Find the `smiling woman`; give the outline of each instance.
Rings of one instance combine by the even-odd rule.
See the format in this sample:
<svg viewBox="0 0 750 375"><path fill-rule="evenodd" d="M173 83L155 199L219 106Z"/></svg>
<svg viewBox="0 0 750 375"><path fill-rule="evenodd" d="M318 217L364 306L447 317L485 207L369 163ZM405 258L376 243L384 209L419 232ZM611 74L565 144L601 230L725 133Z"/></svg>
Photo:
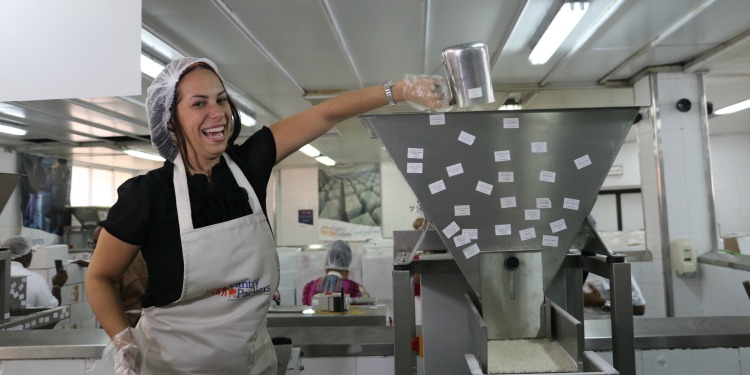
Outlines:
<svg viewBox="0 0 750 375"><path fill-rule="evenodd" d="M273 347L265 326L265 315L279 283L279 265L273 236L265 214L265 192L274 165L344 120L387 104L405 100L430 109L445 109L449 104L447 86L438 78L419 76L409 82L399 81L387 86L378 85L345 93L258 131L240 145L234 143L239 131L240 118L213 61L199 58L182 58L167 65L148 88L146 102L152 145L166 161L162 167L126 181L118 190L118 200L109 211L88 271L86 284L90 303L100 323L112 339L116 374L139 373L142 361L148 373L229 373L262 374L275 373L276 361ZM114 286L138 252L142 253L149 271L149 284L142 299L143 313L136 330L129 328Z"/></svg>

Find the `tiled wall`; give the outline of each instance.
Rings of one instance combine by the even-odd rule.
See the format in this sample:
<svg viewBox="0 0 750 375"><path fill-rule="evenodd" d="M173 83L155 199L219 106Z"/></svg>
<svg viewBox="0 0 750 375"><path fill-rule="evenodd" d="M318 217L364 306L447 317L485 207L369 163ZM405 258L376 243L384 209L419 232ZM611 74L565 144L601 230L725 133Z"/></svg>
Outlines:
<svg viewBox="0 0 750 375"><path fill-rule="evenodd" d="M16 188L0 214L0 242L9 236L19 234L21 229L21 215L18 208L20 205L20 189ZM17 168L16 153L4 150L0 150L0 173L17 173Z"/></svg>

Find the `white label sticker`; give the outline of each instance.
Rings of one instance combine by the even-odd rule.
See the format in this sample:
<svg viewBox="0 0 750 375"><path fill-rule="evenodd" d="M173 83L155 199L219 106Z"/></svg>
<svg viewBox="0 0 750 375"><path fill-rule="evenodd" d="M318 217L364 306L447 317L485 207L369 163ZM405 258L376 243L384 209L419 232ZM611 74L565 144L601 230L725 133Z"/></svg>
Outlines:
<svg viewBox="0 0 750 375"><path fill-rule="evenodd" d="M558 245L558 238L559 237L555 236L544 235L543 238L542 245L544 246L553 247L557 247Z"/></svg>
<svg viewBox="0 0 750 375"><path fill-rule="evenodd" d="M463 234L456 236L453 238L456 247L461 247L471 242L469 238L466 234Z"/></svg>
<svg viewBox="0 0 750 375"><path fill-rule="evenodd" d="M429 117L429 124L432 125L444 125L445 123L445 115L441 113L442 114L430 114Z"/></svg>
<svg viewBox="0 0 750 375"><path fill-rule="evenodd" d="M531 152L534 153L546 153L547 151L547 142L532 142L531 145Z"/></svg>
<svg viewBox="0 0 750 375"><path fill-rule="evenodd" d="M592 164L592 163L588 155L584 155L584 156L574 160L576 166L579 170L583 168Z"/></svg>
<svg viewBox="0 0 750 375"><path fill-rule="evenodd" d="M459 134L458 140L468 145L472 145L473 144L476 137L475 136L470 134L463 131L461 131L460 136Z"/></svg>
<svg viewBox="0 0 750 375"><path fill-rule="evenodd" d="M531 228L524 229L519 232L520 237L522 241L525 241L531 239L536 238L536 235L535 230L532 226Z"/></svg>
<svg viewBox="0 0 750 375"><path fill-rule="evenodd" d="M449 225L445 228L443 230L444 235L448 238L450 238L454 236L460 229L456 222L454 221Z"/></svg>
<svg viewBox="0 0 750 375"><path fill-rule="evenodd" d="M453 165L446 167L447 172L449 177L452 177L456 175L464 173L461 162Z"/></svg>
<svg viewBox="0 0 750 375"><path fill-rule="evenodd" d="M547 171L541 171L540 174L539 180L542 181L554 183L555 182L556 174L555 172Z"/></svg>
<svg viewBox="0 0 750 375"><path fill-rule="evenodd" d="M457 216L469 216L470 214L470 206L468 205L455 205L454 208L454 215Z"/></svg>
<svg viewBox="0 0 750 375"><path fill-rule="evenodd" d="M511 235L511 224L502 224L500 225L495 225L495 234L496 236L500 236Z"/></svg>
<svg viewBox="0 0 750 375"><path fill-rule="evenodd" d="M479 98L483 96L483 92L481 87L478 87L474 88L467 90L468 96L471 99L475 98Z"/></svg>
<svg viewBox="0 0 750 375"><path fill-rule="evenodd" d="M526 209L528 210L524 210L525 216L525 220L539 220L540 218L540 210L538 209Z"/></svg>
<svg viewBox="0 0 750 375"><path fill-rule="evenodd" d="M550 208L552 207L551 200L548 198L537 198L536 201L536 208L542 209L546 208Z"/></svg>
<svg viewBox="0 0 750 375"><path fill-rule="evenodd" d="M552 233L556 233L561 231L567 229L567 227L564 219L561 219L550 223L550 225Z"/></svg>
<svg viewBox="0 0 750 375"><path fill-rule="evenodd" d="M504 118L503 121L503 127L506 128L519 128L520 123L519 118Z"/></svg>
<svg viewBox="0 0 750 375"><path fill-rule="evenodd" d="M502 197L500 198L501 208L507 208L516 207L516 197L514 196L512 197Z"/></svg>
<svg viewBox="0 0 750 375"><path fill-rule="evenodd" d="M498 181L501 182L507 183L508 182L514 182L514 172L510 171L511 172L504 171L506 172L498 172Z"/></svg>
<svg viewBox="0 0 750 375"><path fill-rule="evenodd" d="M412 159L423 159L424 148L408 148L407 157L407 158Z"/></svg>
<svg viewBox="0 0 750 375"><path fill-rule="evenodd" d="M500 151L495 151L494 154L495 162L508 161L512 160L511 159L510 150L504 150Z"/></svg>
<svg viewBox="0 0 750 375"><path fill-rule="evenodd" d="M407 163L407 173L416 173L421 174L423 170L423 166L422 163Z"/></svg>
<svg viewBox="0 0 750 375"><path fill-rule="evenodd" d="M466 258L467 259L468 259L478 254L479 254L480 250L477 244L472 244L472 245L464 249L463 252Z"/></svg>
<svg viewBox="0 0 750 375"><path fill-rule="evenodd" d="M478 230L476 229L463 229L461 233L465 235L470 239L474 240L478 239Z"/></svg>
<svg viewBox="0 0 750 375"><path fill-rule="evenodd" d="M493 189L493 185L480 181L479 180L476 187L476 191L489 195L491 195Z"/></svg>
<svg viewBox="0 0 750 375"><path fill-rule="evenodd" d="M442 191L446 189L446 187L443 181L444 180L440 180L435 182L428 185L429 189L432 194L435 194Z"/></svg>
<svg viewBox="0 0 750 375"><path fill-rule="evenodd" d="M563 207L563 208L573 210L578 210L579 208L579 200L570 198L564 198Z"/></svg>

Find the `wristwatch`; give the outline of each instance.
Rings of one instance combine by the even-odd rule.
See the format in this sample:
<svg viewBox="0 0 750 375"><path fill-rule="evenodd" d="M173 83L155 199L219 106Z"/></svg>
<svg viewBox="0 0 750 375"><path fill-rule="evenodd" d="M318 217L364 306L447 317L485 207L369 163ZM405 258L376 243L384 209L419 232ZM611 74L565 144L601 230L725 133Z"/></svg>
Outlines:
<svg viewBox="0 0 750 375"><path fill-rule="evenodd" d="M394 83L393 81L388 81L383 85L385 92L386 96L389 106L395 106L396 102L393 97L393 92L392 90Z"/></svg>

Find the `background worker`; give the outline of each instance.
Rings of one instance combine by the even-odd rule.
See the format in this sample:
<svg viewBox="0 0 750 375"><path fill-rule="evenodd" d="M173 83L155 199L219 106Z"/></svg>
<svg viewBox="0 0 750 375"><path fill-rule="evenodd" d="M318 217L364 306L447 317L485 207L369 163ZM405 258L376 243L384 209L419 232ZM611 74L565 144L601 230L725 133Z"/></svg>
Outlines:
<svg viewBox="0 0 750 375"><path fill-rule="evenodd" d="M52 284L51 291L46 279L39 274L28 269L35 251L31 239L23 236L12 236L5 240L2 246L6 248L10 251L12 260L10 272L12 277L18 277L25 276L27 281L26 298L26 308L33 308L37 307L48 308L56 307L60 305L61 297L61 287L64 285L68 278L67 272L62 268L58 269L56 274L52 279Z"/></svg>
<svg viewBox="0 0 750 375"><path fill-rule="evenodd" d="M302 304L311 306L313 297L318 294L340 293L343 288L345 294L353 298L360 297L369 297L369 294L363 286L352 280L348 279L349 273L349 268L352 258L352 252L350 246L345 242L341 240L336 240L329 248L327 252L325 264L325 275L317 279L311 281L304 286L302 296Z"/></svg>

